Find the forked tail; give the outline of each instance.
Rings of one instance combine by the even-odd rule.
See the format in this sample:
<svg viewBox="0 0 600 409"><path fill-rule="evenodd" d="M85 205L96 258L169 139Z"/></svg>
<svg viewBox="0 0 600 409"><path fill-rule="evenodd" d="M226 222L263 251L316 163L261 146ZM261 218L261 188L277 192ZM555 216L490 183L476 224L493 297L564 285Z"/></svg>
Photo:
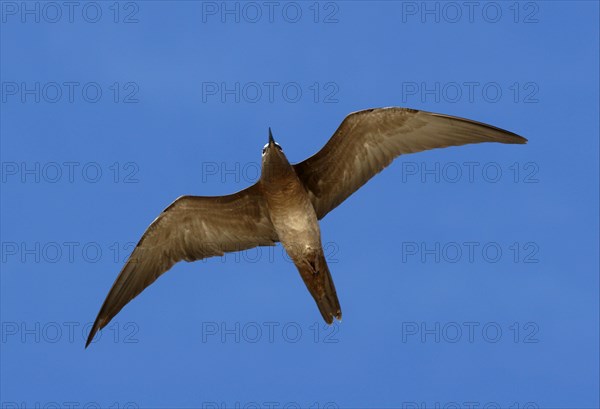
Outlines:
<svg viewBox="0 0 600 409"><path fill-rule="evenodd" d="M341 320L342 315L339 301L336 292L334 283L323 253L321 250L313 262L307 260L296 264L297 267L309 291L315 300L318 307L325 321L329 324L333 323L334 318Z"/></svg>

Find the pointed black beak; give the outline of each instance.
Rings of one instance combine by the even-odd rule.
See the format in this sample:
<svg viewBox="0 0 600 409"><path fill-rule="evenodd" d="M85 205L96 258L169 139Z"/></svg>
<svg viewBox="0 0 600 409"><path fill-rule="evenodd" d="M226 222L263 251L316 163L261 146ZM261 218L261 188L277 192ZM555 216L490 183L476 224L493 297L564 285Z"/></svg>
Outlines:
<svg viewBox="0 0 600 409"><path fill-rule="evenodd" d="M274 139L272 135L271 129L269 126L269 144L273 144L275 143Z"/></svg>

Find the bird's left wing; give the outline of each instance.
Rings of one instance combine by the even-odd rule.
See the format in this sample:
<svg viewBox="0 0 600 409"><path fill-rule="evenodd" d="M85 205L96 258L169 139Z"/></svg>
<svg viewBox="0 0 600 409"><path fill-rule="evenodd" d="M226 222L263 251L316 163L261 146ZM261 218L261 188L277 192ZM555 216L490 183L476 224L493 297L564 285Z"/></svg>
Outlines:
<svg viewBox="0 0 600 409"><path fill-rule="evenodd" d="M86 348L92 340L96 332L106 326L123 307L177 262L182 260L191 261L222 255L226 252L239 251L259 246L275 244L279 239L270 220L259 182L251 187L231 195L211 197L182 196L161 213L147 229L118 276L100 310L87 340Z"/></svg>
<svg viewBox="0 0 600 409"><path fill-rule="evenodd" d="M527 140L511 132L486 124L462 118L398 107L390 107L358 111L347 116L325 146L317 153L304 161L294 165L295 170L306 189L319 219L321 219L374 176L392 162L397 156L431 149L485 142L496 142L512 144L524 144Z"/></svg>

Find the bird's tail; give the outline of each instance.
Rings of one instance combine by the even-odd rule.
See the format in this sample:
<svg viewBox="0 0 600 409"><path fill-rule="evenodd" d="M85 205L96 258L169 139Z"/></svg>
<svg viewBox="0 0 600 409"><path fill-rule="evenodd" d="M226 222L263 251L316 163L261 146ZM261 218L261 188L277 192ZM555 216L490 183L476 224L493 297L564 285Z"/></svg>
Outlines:
<svg viewBox="0 0 600 409"><path fill-rule="evenodd" d="M340 321L342 316L340 304L338 299L332 277L327 265L323 252L321 251L315 258L314 262L306 261L297 264L297 266L302 278L315 301L324 319L328 324L332 324L335 317Z"/></svg>

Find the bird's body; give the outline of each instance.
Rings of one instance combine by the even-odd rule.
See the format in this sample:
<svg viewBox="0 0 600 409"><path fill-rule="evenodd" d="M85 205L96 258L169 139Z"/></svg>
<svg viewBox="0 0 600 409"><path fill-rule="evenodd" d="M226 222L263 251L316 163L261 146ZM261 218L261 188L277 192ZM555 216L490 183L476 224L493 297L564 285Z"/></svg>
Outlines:
<svg viewBox="0 0 600 409"><path fill-rule="evenodd" d="M316 154L301 163L291 165L280 147L273 139L269 129L269 142L263 149L261 178L256 184L231 195L212 197L182 196L161 213L144 234L113 285L98 315L87 340L86 347L92 340L96 332L102 328L130 301L179 260L193 261L234 251L281 243L294 263L326 322L331 324L335 318L341 319L341 310L333 281L324 256L318 220L322 218L400 155L431 149L481 142L526 143L526 139L505 130L471 120L402 108L380 108L356 112L347 116L328 143Z"/></svg>
<svg viewBox="0 0 600 409"><path fill-rule="evenodd" d="M320 247L320 231L316 214L305 189L292 166L287 160L283 154L275 149L271 154L278 157L271 159L277 162L277 167L265 172L260 181L265 197L269 211L270 218L281 242L293 259L295 247L300 243L308 247Z"/></svg>
<svg viewBox="0 0 600 409"><path fill-rule="evenodd" d="M298 269L309 291L313 296L322 315L326 322L332 323L334 318L341 319L341 311L331 276L325 259L321 241L321 235L317 216L308 194L296 171L270 136L270 140L263 158L261 178L259 184L262 187L270 218L280 241L288 254ZM269 150L270 145L275 148Z"/></svg>

